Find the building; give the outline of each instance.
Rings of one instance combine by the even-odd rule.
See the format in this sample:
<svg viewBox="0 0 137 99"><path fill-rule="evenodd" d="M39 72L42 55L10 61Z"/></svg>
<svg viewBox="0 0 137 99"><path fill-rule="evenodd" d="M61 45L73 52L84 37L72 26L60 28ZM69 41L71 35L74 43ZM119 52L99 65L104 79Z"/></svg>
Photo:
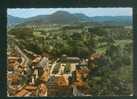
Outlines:
<svg viewBox="0 0 137 99"><path fill-rule="evenodd" d="M68 66L69 66L69 72L71 73L75 71L76 69L76 64L77 66L80 62L80 58L78 57L63 57L65 58L61 59L60 63L61 61L61 65ZM67 67L66 66L66 68L67 68Z"/></svg>

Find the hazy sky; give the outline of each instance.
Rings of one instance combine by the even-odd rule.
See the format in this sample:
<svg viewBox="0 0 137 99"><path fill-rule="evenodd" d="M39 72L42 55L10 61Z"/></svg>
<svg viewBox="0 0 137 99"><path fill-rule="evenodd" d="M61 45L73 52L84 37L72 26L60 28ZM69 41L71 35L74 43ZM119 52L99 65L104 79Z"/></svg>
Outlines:
<svg viewBox="0 0 137 99"><path fill-rule="evenodd" d="M88 16L132 16L132 8L32 8L22 9L18 8L16 9L8 9L7 11L8 15L10 15L18 17L26 18L38 15L48 15L60 10L63 11L67 11L71 13L82 13Z"/></svg>

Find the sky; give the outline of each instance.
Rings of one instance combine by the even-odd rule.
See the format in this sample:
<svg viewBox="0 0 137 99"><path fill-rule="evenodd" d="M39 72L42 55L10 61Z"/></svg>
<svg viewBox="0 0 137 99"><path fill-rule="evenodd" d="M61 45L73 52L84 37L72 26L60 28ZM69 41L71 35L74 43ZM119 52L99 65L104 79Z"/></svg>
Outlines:
<svg viewBox="0 0 137 99"><path fill-rule="evenodd" d="M72 13L82 13L90 17L99 16L132 16L132 8L25 8L27 9L23 8L17 8L15 9L8 9L7 11L8 15L16 16L17 17L26 18L35 16L40 15L49 15L57 11L66 11Z"/></svg>

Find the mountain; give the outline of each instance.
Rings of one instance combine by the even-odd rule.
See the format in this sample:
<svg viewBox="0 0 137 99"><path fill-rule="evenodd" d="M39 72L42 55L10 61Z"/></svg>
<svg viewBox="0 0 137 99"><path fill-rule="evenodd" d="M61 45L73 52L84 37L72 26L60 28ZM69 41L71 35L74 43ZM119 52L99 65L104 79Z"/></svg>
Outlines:
<svg viewBox="0 0 137 99"><path fill-rule="evenodd" d="M16 17L9 15L7 17L7 25L10 26L14 26L23 22L24 22L25 19L23 18Z"/></svg>
<svg viewBox="0 0 137 99"><path fill-rule="evenodd" d="M29 18L21 25L33 25L36 24L34 25L48 24L71 24L80 22L80 18L79 18L76 16L67 12L63 11L58 11L50 15L41 15Z"/></svg>
<svg viewBox="0 0 137 99"><path fill-rule="evenodd" d="M9 26L12 25L20 24L20 26L31 25L37 25L41 26L39 25L52 24L72 24L84 22L87 22L92 24L93 23L101 24L106 25L116 25L120 26L127 25L132 25L132 17L130 16L103 16L89 17L85 15L80 13L72 14L68 12L64 11L58 11L50 15L40 15L33 17L28 18L26 19L15 17L8 15L8 24Z"/></svg>
<svg viewBox="0 0 137 99"><path fill-rule="evenodd" d="M63 24L69 24L76 23L80 21L80 18L76 17L76 16L65 11L58 11L54 13L53 14L48 16L48 22L50 23Z"/></svg>

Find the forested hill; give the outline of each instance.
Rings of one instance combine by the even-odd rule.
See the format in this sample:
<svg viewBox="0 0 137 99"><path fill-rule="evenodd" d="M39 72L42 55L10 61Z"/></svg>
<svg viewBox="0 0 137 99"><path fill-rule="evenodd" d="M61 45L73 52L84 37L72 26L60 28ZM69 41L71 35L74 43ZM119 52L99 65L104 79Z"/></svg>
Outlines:
<svg viewBox="0 0 137 99"><path fill-rule="evenodd" d="M89 17L83 14L79 13L72 14L68 12L64 11L58 11L50 15L40 15L24 19L25 18L21 18L8 15L8 26L13 26L19 24L21 24L21 26L30 25L35 25L52 24L71 24L85 22L97 23L105 25L116 25L121 26L121 25L123 26L128 25L132 25L132 17L130 16L103 16Z"/></svg>
<svg viewBox="0 0 137 99"><path fill-rule="evenodd" d="M122 25L120 26L128 25L132 25L132 17L130 16L95 16L97 17L92 17L91 19L96 22L109 25Z"/></svg>

